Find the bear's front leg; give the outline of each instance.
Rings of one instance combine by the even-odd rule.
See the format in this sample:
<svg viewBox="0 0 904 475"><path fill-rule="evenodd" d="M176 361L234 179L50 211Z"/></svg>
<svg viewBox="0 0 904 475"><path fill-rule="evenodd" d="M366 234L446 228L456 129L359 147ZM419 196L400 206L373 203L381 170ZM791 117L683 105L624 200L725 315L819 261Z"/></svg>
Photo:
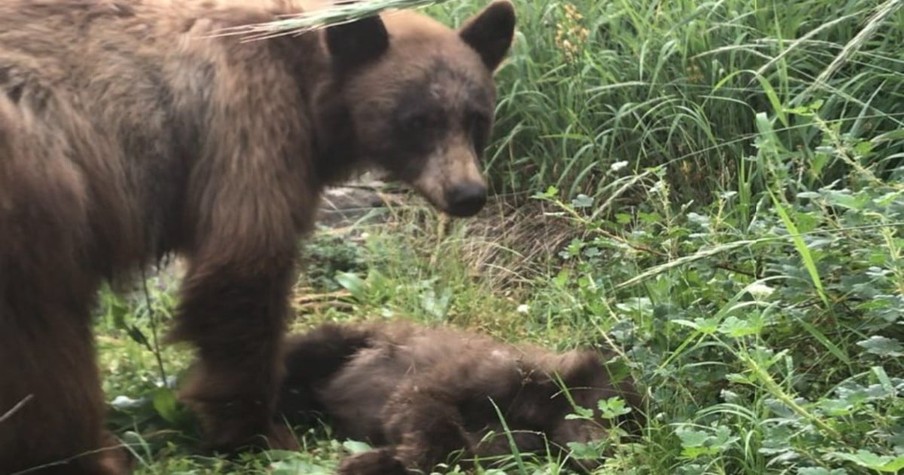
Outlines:
<svg viewBox="0 0 904 475"><path fill-rule="evenodd" d="M270 253L254 259L222 260L222 256L198 256L191 262L183 286L182 304L173 338L194 343L198 351L198 357L180 396L199 416L205 436L205 446L212 450L229 452L248 447L295 449L297 444L290 431L273 423L276 393L283 375L280 348L285 325L294 259L294 247Z"/></svg>

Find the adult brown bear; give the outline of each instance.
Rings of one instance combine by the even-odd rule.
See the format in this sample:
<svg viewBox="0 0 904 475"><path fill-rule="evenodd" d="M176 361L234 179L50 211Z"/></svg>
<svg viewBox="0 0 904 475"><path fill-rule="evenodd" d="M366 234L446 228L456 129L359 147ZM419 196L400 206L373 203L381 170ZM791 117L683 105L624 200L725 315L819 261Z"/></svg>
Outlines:
<svg viewBox="0 0 904 475"><path fill-rule="evenodd" d="M0 474L47 464L39 473L101 474L126 472L104 449L104 404L94 354L90 312L99 284L106 279L117 279L171 251L186 256L188 263L173 340L193 342L199 357L182 395L200 416L210 448L233 449L268 439L271 446L291 446L291 439L272 422L275 396L281 380L279 353L298 237L310 230L321 189L363 166L376 165L408 183L440 209L457 216L474 215L484 204L486 189L478 163L493 122L495 91L492 75L510 48L515 20L512 4L497 0L456 31L412 12L397 12L307 34L255 41L215 34L225 28L268 21L299 10L287 0L0 0Z"/></svg>
<svg viewBox="0 0 904 475"><path fill-rule="evenodd" d="M285 347L287 373L277 406L277 414L292 425L309 424L316 417L325 416L339 436L368 442L379 447L345 459L338 470L341 475L406 475L411 469L427 473L454 452L464 450L464 460L477 456L485 461L511 453L506 427L520 451L560 454L570 441L584 443L605 439L612 422L625 424L632 433L641 427L643 399L629 378L617 381L605 370L601 354L588 348L557 354L536 346L504 344L487 336L450 328L428 327L396 322L359 325L323 325L309 332L291 336ZM605 421L596 409L599 400L621 397L633 411L616 421ZM568 414L576 412L575 405L596 411L591 418L565 419ZM599 461L571 461L572 468L593 469ZM307 364L314 359L319 365Z"/></svg>

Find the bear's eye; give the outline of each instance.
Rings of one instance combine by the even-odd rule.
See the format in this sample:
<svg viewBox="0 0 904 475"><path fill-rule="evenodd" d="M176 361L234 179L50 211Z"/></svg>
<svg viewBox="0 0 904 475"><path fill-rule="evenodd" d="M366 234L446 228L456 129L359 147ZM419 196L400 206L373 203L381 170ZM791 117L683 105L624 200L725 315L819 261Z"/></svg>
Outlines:
<svg viewBox="0 0 904 475"><path fill-rule="evenodd" d="M415 132L422 131L436 125L436 119L430 114L416 114L404 119L402 123L403 128L408 131Z"/></svg>
<svg viewBox="0 0 904 475"><path fill-rule="evenodd" d="M468 132L473 145L478 154L482 152L486 145L487 137L489 126L489 119L485 114L478 112L472 112L467 115L465 127Z"/></svg>

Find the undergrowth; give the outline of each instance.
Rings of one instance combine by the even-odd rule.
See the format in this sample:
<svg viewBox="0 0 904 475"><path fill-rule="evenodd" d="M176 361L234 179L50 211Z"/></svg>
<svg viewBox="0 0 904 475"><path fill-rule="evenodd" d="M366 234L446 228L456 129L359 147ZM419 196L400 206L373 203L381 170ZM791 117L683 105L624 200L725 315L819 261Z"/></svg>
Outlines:
<svg viewBox="0 0 904 475"><path fill-rule="evenodd" d="M500 71L498 123L487 164L502 199L517 206L488 209L478 220L451 223L420 206L392 208L379 224L358 224L353 237L321 231L305 246L310 268L299 279L293 328L299 331L321 322L403 318L474 328L508 341L535 341L559 350L602 342L613 345L650 398L647 425L640 440L619 444L599 474L778 474L823 475L898 473L904 469L904 225L904 64L899 51L904 39L904 1L792 2L575 0L571 2L518 2L519 38L508 64ZM174 387L191 358L187 349L156 344L173 313L178 280L164 273L148 279L148 288L117 298L106 292L100 310L98 347L112 409L111 426L139 458L140 473L329 473L343 454L364 448L357 442L332 440L328 426L297 433L305 449L299 453L273 452L230 461L196 454L198 430L190 414L176 401ZM514 455L505 473L565 473L560 461ZM481 4L466 0L431 8L439 16L457 21L473 13Z"/></svg>

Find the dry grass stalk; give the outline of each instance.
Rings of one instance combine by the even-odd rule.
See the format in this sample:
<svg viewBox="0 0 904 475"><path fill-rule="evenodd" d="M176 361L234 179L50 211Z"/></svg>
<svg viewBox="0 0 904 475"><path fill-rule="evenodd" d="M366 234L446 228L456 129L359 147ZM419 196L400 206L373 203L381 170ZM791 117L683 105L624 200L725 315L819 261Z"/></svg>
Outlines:
<svg viewBox="0 0 904 475"><path fill-rule="evenodd" d="M243 25L224 29L219 32L219 36L244 36L248 40L264 39L285 35L295 35L335 25L353 22L389 10L420 8L439 3L448 0L372 0L364 1L332 0L323 5L323 2L308 2L309 7L299 14L287 15L277 20L262 23Z"/></svg>

